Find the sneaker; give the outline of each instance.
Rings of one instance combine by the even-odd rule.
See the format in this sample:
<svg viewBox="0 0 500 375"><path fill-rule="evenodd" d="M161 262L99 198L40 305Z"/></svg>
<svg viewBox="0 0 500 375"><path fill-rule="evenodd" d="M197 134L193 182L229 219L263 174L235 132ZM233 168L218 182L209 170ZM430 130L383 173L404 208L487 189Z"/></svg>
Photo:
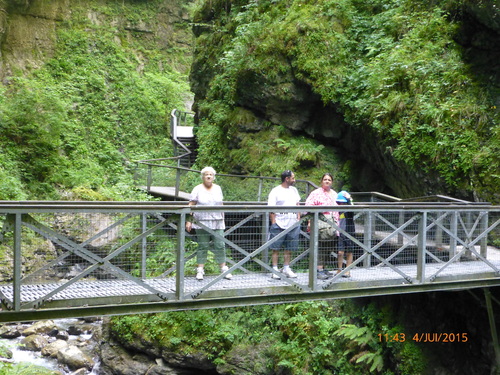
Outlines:
<svg viewBox="0 0 500 375"><path fill-rule="evenodd" d="M229 280L232 279L232 275L233 274L229 273L225 275L224 278ZM228 266L223 266L221 269L221 273L222 273L226 272L229 268Z"/></svg>
<svg viewBox="0 0 500 375"><path fill-rule="evenodd" d="M197 272L196 275L196 279L199 280L203 280L204 276L204 268L202 267L197 267L196 272Z"/></svg>
<svg viewBox="0 0 500 375"><path fill-rule="evenodd" d="M328 273L326 272L328 271L322 270L317 270L317 279L322 280L328 279L329 277Z"/></svg>
<svg viewBox="0 0 500 375"><path fill-rule="evenodd" d="M281 278L280 276L274 273L271 273L271 278L273 279L280 280ZM273 266L273 270L277 272L281 272L277 267Z"/></svg>
<svg viewBox="0 0 500 375"><path fill-rule="evenodd" d="M286 277L291 278L297 278L297 275L293 272L291 268L287 268L286 270L284 269L283 268L282 272Z"/></svg>

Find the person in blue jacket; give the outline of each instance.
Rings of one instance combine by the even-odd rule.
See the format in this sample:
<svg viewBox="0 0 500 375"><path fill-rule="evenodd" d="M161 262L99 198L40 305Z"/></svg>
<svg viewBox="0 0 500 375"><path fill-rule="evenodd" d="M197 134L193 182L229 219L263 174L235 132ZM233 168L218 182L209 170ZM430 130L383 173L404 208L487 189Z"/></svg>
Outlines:
<svg viewBox="0 0 500 375"><path fill-rule="evenodd" d="M346 268L353 263L353 251L355 246L353 241L345 235L345 233L340 232L338 239L338 267L337 274L341 272L343 268L344 256L344 252L346 255ZM355 233L354 212L339 210L339 227L344 231L354 237ZM337 194L336 203L339 205L352 205L353 203L351 196L347 191L341 191ZM342 275L344 277L350 277L350 270Z"/></svg>

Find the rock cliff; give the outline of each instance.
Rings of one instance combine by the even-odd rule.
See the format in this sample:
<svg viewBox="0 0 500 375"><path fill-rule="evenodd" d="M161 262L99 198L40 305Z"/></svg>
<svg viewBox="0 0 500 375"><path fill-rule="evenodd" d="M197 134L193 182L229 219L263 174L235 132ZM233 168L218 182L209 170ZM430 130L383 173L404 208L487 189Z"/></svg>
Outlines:
<svg viewBox="0 0 500 375"><path fill-rule="evenodd" d="M243 132L258 134L268 126L285 126L293 135L304 135L336 148L345 161L352 162L350 188L360 191L377 190L403 197L437 194L455 195L468 199L500 201L496 189L500 181L486 165L499 162L496 156L489 162L478 160L484 155L479 144L475 159L459 173L457 167L466 157L459 150L469 147L467 137L461 138L457 125L464 117L457 117L438 103L440 99L432 96L433 88L417 78L425 70L429 76L455 49L463 54L462 67L471 66L474 73L463 81L463 87L469 85L468 80L486 88L493 117L498 111L500 82L499 75L499 29L500 9L492 2L462 2L460 7L447 9L442 5L457 28L452 37L458 45L451 47L453 39L436 50L443 60L438 57L435 64L429 56L415 57L415 71L396 59L390 68L395 71L385 87L368 80L376 80L373 69L365 78L358 78L390 55L379 42L396 40L396 48L405 48L401 42L414 26L395 20L396 8L377 6L378 2L358 6L359 13L347 21L341 18L353 9L336 9L332 3L319 5L315 14L298 0L277 11L278 6L258 5L243 1L223 2L207 2L195 18L197 45L191 79L196 98L195 106L200 118L217 118L227 135L226 145L230 150L242 147ZM373 45L367 45L358 60L345 67L348 58L340 59L355 50L356 39L337 44L335 48L326 45L364 33L364 21L358 21L368 13L372 18L387 16L384 27L373 23ZM495 139L498 134L492 117L486 124L491 130L473 136ZM436 104L435 112L421 113L418 101L428 101L428 108ZM407 4L409 12L427 12L433 5L422 10L408 2L401 2ZM378 100L383 101L374 112L369 112L366 106ZM257 31L264 23L275 41L263 32ZM482 119L471 120L470 126L480 129ZM444 71L435 73L436 82L448 74ZM480 116L479 106L470 108L474 113L467 116ZM419 36L424 40L433 30L428 29ZM251 115L237 116L238 111L249 111ZM332 29L338 31L333 37L326 34ZM357 87L349 86L348 80L356 81ZM348 37L345 32L347 28L355 29ZM451 129L439 134L442 125ZM377 42L378 33L388 34ZM220 108L220 102L228 104L228 108ZM455 91L443 95L449 97L456 95ZM425 43L416 38L415 43ZM449 120L438 122L448 116Z"/></svg>

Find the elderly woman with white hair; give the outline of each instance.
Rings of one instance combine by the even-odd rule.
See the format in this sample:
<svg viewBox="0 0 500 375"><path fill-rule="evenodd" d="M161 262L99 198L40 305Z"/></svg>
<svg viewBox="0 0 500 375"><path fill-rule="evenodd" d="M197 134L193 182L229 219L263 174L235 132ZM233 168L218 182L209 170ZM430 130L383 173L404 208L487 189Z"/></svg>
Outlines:
<svg viewBox="0 0 500 375"><path fill-rule="evenodd" d="M213 252L215 261L219 264L222 274L228 270L225 258L225 244L222 238L224 234L225 225L224 218L224 212L219 211L215 212L199 211L193 214L195 222L186 221L186 230L189 232L195 228L198 245L197 254L197 259L196 280L203 280L204 274L204 266L207 260L208 249ZM191 193L189 205L199 205L214 206L223 204L223 196L221 187L214 183L216 172L212 167L205 167L201 171L202 184L195 186ZM201 224L214 231L218 235L215 236L197 224ZM229 273L225 275L225 279L231 279L232 275ZM213 241L213 248L210 249L210 242Z"/></svg>

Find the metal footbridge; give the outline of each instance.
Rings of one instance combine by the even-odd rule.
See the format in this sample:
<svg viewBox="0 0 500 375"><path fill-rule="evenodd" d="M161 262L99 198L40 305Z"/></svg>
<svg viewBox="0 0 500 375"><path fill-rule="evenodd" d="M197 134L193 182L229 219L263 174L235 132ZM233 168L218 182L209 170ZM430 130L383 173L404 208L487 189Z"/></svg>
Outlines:
<svg viewBox="0 0 500 375"><path fill-rule="evenodd" d="M326 280L317 279L316 266L325 256L327 269L334 269L336 264L336 241L319 241L317 224L324 207L305 206L279 207L280 212L301 212L299 250L294 255L292 267L298 278L288 278L270 267L270 249L276 239L268 240L269 214L277 209L258 202L225 202L225 206L209 207L190 207L184 202L0 202L1 242L2 252L0 278L0 322L151 312L247 305L282 303L310 300L494 287L500 285L500 207L487 204L460 202L382 202L371 200L348 207L355 213L354 263ZM184 230L185 223L192 213L199 210L222 211L226 214L226 229L222 238L226 245L229 271L234 276L228 281L209 257L203 281L195 280L197 238ZM306 230L309 219L311 223L311 232ZM271 278L274 272L280 279Z"/></svg>
<svg viewBox="0 0 500 375"><path fill-rule="evenodd" d="M419 198L407 201L375 192L353 193L356 204L348 208L355 213L356 231L353 241L354 263L326 280L318 279L316 269L323 260L330 271L337 266L337 241L320 241L317 230L321 212L340 207L268 207L264 203L270 190L280 182L279 178L216 174L228 202L218 207L191 207L187 205L188 192L200 182L199 171L191 169L196 147L189 114L175 110L171 114L171 134L176 155L171 158L138 161L136 173L137 186L162 199L157 202L79 202L57 201L0 202L0 322L10 322L58 318L124 314L276 303L408 293L494 287L500 285L500 207L484 203L467 202L440 196ZM222 239L226 245L228 272L234 276L228 281L209 257L202 282L195 279L196 234L184 231L185 221L198 210L224 211L226 226ZM278 210L282 212L301 212L300 245L291 263L297 278L288 278L270 267L270 249L279 236L269 241L269 214ZM298 179L296 184L303 201L316 186L308 181ZM307 231L307 221L311 221L311 231Z"/></svg>

